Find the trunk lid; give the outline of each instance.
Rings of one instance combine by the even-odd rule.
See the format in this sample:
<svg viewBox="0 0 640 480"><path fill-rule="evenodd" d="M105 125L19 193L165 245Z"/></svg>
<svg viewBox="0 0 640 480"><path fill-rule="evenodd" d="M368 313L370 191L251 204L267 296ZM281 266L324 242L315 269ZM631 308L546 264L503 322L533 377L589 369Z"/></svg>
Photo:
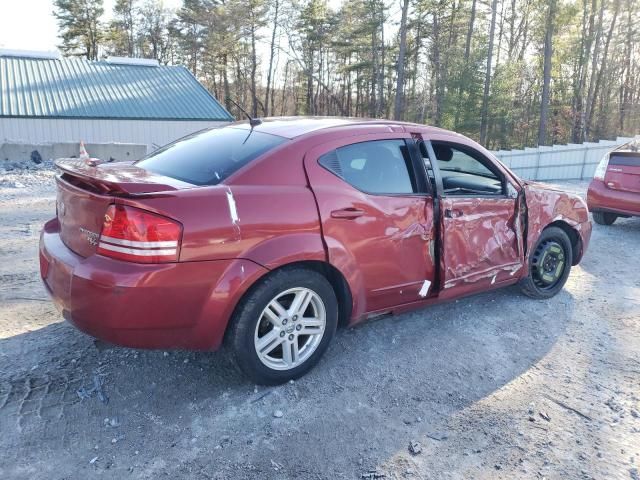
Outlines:
<svg viewBox="0 0 640 480"><path fill-rule="evenodd" d="M193 185L152 173L127 162L96 165L75 159L57 161L56 165L62 172L57 178L57 196L56 209L61 231L61 238L67 247L83 258L95 254L107 207L119 197L132 197L143 194L150 194L193 187Z"/></svg>
<svg viewBox="0 0 640 480"><path fill-rule="evenodd" d="M605 184L609 189L636 193L640 193L640 152L632 151L613 151L610 155L607 170L604 179Z"/></svg>

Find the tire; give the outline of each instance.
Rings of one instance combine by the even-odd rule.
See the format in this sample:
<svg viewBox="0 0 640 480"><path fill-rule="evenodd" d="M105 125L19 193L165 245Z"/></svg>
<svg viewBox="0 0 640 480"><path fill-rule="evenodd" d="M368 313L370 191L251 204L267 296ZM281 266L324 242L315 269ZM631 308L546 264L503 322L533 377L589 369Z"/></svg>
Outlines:
<svg viewBox="0 0 640 480"><path fill-rule="evenodd" d="M600 212L594 211L592 213L593 219L597 224L602 225L611 225L615 222L618 217L616 214L607 212Z"/></svg>
<svg viewBox="0 0 640 480"><path fill-rule="evenodd" d="M541 234L535 246L529 255L529 274L519 282L521 290L527 296L538 299L545 299L553 297L563 288L570 273L573 255L571 242L568 236L560 227L547 227Z"/></svg>
<svg viewBox="0 0 640 480"><path fill-rule="evenodd" d="M227 343L231 348L235 361L242 371L256 384L277 385L300 377L313 368L326 350L334 335L338 324L338 302L332 286L322 274L305 268L293 267L276 271L257 283L242 299L235 311L227 335ZM294 309L296 300L302 302L304 311ZM261 347L262 355L257 352Z"/></svg>

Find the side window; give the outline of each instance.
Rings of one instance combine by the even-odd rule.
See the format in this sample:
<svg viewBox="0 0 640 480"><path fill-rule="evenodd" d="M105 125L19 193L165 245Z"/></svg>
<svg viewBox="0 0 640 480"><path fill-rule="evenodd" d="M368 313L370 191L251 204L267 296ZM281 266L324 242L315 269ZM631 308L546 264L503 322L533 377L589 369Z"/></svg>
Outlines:
<svg viewBox="0 0 640 480"><path fill-rule="evenodd" d="M341 147L320 157L319 163L357 189L371 194L410 194L418 191L408 148L404 140L378 140L359 143Z"/></svg>
<svg viewBox="0 0 640 480"><path fill-rule="evenodd" d="M503 183L500 175L487 166L486 161L481 161L484 157L478 152L467 146L458 146L445 143L431 142L442 180L444 195L490 195L494 194L498 195L503 193Z"/></svg>

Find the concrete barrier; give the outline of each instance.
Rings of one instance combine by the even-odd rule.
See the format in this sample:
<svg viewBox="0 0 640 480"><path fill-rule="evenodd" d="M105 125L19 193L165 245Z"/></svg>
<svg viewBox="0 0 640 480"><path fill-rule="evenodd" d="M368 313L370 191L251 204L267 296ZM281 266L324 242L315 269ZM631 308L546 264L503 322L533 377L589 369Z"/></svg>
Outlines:
<svg viewBox="0 0 640 480"><path fill-rule="evenodd" d="M69 142L35 144L11 142L0 143L0 165L11 163L38 163L39 159L43 160L79 157L79 143ZM140 159L147 154L147 145L141 144L117 143L85 143L85 148L91 157L103 160L123 161Z"/></svg>

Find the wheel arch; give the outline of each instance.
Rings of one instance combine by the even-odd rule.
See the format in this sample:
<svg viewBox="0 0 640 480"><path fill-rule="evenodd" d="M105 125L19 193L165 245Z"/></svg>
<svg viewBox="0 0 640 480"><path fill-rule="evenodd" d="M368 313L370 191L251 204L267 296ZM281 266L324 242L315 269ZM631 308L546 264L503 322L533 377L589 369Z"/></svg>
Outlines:
<svg viewBox="0 0 640 480"><path fill-rule="evenodd" d="M353 305L353 299L350 287L344 275L335 267L328 262L312 260L307 260L292 263L285 265L281 268L296 266L313 270L323 275L330 283L336 295L338 302L338 326L347 326L350 322Z"/></svg>
<svg viewBox="0 0 640 480"><path fill-rule="evenodd" d="M338 326L345 326L350 323L353 301L351 290L343 274L335 267L326 261L314 260L299 260L280 265L257 278L242 295L235 305L227 323L225 335L228 332L231 321L247 296L263 281L272 275L283 270L294 268L302 268L314 271L324 276L332 287L336 296L338 303Z"/></svg>

